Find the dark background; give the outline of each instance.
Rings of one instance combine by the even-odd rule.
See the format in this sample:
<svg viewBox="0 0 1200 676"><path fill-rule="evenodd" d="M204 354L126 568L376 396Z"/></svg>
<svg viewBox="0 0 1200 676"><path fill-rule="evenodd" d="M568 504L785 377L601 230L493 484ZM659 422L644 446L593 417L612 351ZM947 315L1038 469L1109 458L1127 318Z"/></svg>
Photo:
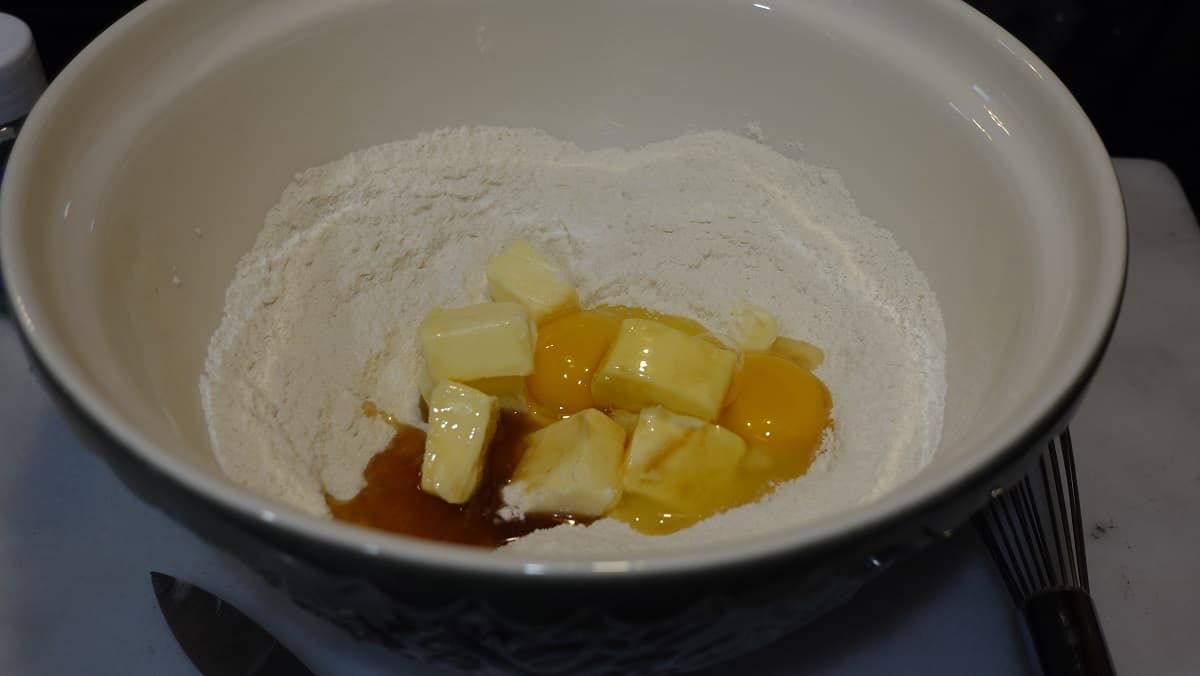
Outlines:
<svg viewBox="0 0 1200 676"><path fill-rule="evenodd" d="M1151 157L1166 162L1179 177L1193 205L1200 203L1200 116L1185 103L1200 98L1200 3L1196 0L968 0L974 6L1010 31L1041 57L1069 87L1099 131L1111 155ZM0 10L16 15L31 26L48 75L55 75L86 43L139 2L135 0L0 0Z"/></svg>

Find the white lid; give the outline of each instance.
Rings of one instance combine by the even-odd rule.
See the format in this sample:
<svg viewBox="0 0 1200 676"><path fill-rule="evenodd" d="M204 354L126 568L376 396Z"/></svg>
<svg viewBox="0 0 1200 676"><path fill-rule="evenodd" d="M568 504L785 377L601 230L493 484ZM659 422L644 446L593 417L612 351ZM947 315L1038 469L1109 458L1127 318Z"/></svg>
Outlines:
<svg viewBox="0 0 1200 676"><path fill-rule="evenodd" d="M19 18L0 12L0 124L13 121L27 115L47 85L29 27Z"/></svg>

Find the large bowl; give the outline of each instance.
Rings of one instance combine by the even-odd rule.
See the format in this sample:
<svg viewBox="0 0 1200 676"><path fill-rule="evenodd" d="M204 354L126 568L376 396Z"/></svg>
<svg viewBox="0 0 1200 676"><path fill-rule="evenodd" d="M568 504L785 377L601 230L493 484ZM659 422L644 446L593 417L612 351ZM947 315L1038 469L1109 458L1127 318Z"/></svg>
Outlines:
<svg viewBox="0 0 1200 676"><path fill-rule="evenodd" d="M593 1L379 0L151 0L103 34L54 82L29 119L9 166L0 206L3 263L12 304L30 353L71 420L136 493L288 590L299 603L365 637L417 657L473 668L577 673L689 669L756 648L837 605L896 558L945 536L1021 469L1030 451L1064 424L1101 357L1118 309L1126 254L1122 206L1109 159L1088 121L1060 83L1024 46L966 6L949 0ZM948 337L948 394L942 447L922 473L878 501L780 533L675 553L609 560L520 560L323 521L244 491L221 475L211 455L197 381L236 261L250 246L268 210L295 172L357 149L445 126L479 123L539 127L588 147L641 144L704 128L744 129L751 120L772 140L803 140L808 159L841 170L862 211L890 229L925 272L940 301Z"/></svg>

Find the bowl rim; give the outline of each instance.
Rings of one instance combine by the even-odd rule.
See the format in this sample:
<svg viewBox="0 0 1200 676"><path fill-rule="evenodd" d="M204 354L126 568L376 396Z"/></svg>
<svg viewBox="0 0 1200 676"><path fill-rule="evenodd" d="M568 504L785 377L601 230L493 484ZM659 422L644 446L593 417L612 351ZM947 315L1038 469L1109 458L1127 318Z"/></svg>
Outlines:
<svg viewBox="0 0 1200 676"><path fill-rule="evenodd" d="M1089 119L1056 75L1022 43L963 1L919 0L934 10L944 13L980 41L999 41L1014 61L1036 73L1041 93L1065 121L1090 170L1088 178L1107 218L1098 229L1110 238L1120 264L1100 268L1097 283L1102 311L1089 318L1087 337L1049 394L1050 405L994 442L996 452L951 463L939 479L915 491L892 491L875 501L794 529L721 544L608 559L568 560L497 555L491 551L392 534L314 516L251 493L230 482L197 470L186 461L167 454L121 418L97 389L76 375L60 342L38 329L43 315L35 303L29 268L15 255L22 232L15 224L24 222L17 197L32 181L32 158L45 136L57 104L109 48L146 20L185 0L149 0L124 16L86 47L49 86L28 117L10 159L0 197L0 261L7 278L7 292L24 345L56 387L83 414L121 448L182 489L234 517L258 523L315 546L330 547L352 555L464 573L543 578L640 577L704 571L775 558L850 541L933 508L969 491L983 489L976 502L986 501L989 477L1019 462L1030 449L1050 435L1075 406L1099 364L1116 323L1125 284L1128 255L1128 235L1120 189L1108 153Z"/></svg>

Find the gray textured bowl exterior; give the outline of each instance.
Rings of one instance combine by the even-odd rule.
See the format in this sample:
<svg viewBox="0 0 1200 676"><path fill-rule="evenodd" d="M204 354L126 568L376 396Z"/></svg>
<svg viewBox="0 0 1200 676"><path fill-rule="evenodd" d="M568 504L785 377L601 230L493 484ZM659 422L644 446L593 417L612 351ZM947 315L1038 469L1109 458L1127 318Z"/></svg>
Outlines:
<svg viewBox="0 0 1200 676"><path fill-rule="evenodd" d="M1096 367L1097 356L1070 396L1044 418L1044 425L1018 447L1006 449L986 471L910 513L899 513L874 529L851 532L823 546L691 573L621 575L583 578L468 575L427 565L348 550L248 519L195 492L141 460L87 416L46 371L26 342L27 353L77 435L106 461L132 491L219 548L230 552L307 610L343 628L360 639L382 644L409 658L475 673L604 674L652 670L659 673L683 673L750 652L794 631L850 598L859 588L895 562L946 536L988 500L991 489L1015 482L1043 442L1063 427Z"/></svg>

